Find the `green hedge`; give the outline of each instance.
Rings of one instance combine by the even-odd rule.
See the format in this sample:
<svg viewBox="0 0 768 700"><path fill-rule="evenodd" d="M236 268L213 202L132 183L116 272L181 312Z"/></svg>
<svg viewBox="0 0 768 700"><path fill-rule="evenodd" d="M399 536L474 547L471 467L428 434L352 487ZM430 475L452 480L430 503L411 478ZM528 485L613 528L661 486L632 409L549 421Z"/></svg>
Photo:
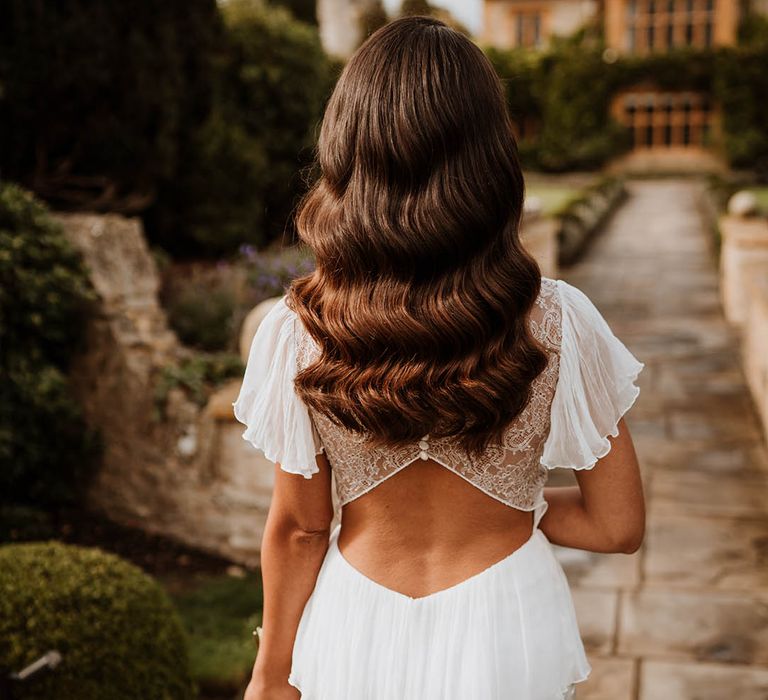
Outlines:
<svg viewBox="0 0 768 700"><path fill-rule="evenodd" d="M75 4L48 0L9 0L3 7L0 35L0 160L4 177L19 181L58 205L113 210L138 210L153 194L158 180L178 172L180 138L185 122L196 119L198 110L204 107L206 85L201 67L214 44L210 38L215 32L217 13L215 0L189 0L185 2L157 2L105 3L98 0L83 0Z"/></svg>
<svg viewBox="0 0 768 700"><path fill-rule="evenodd" d="M14 697L32 700L189 700L196 696L191 678L185 637L177 614L166 594L155 581L136 567L114 555L95 549L51 542L0 546L0 672L5 676L26 666L50 650L57 650L63 657L58 666L18 685Z"/></svg>
<svg viewBox="0 0 768 700"><path fill-rule="evenodd" d="M594 236L600 231L606 221L627 196L623 180L615 177L604 177L582 191L579 196L572 199L555 215L560 225L558 232L558 262L562 265L569 265L576 261L584 252Z"/></svg>
<svg viewBox="0 0 768 700"><path fill-rule="evenodd" d="M251 0L231 0L221 6L224 28L211 79L214 93L209 110L199 125L188 132L177 171L161 183L156 204L147 211L145 219L149 239L179 257L216 257L234 252L243 242L261 246L283 235L292 210L305 185L300 170L309 163L315 130L326 98L330 95L338 66L323 53L317 28L296 20L285 8L264 6Z"/></svg>
<svg viewBox="0 0 768 700"><path fill-rule="evenodd" d="M243 240L260 246L281 235L298 196L304 189L300 169L309 162L316 126L340 66L323 53L317 27L296 19L289 10L253 0L166 2L107 3L85 0L75 5L48 0L33 3L11 0L0 22L0 171L57 207L142 214L149 240L179 257L215 257L234 251ZM290 2L293 11L310 20L312 3Z"/></svg>
<svg viewBox="0 0 768 700"><path fill-rule="evenodd" d="M0 502L51 504L75 500L99 452L100 437L85 427L79 405L72 398L67 373L71 356L80 347L87 315L96 296L88 281L81 258L68 242L59 226L53 223L43 205L17 186L0 182L0 377Z"/></svg>

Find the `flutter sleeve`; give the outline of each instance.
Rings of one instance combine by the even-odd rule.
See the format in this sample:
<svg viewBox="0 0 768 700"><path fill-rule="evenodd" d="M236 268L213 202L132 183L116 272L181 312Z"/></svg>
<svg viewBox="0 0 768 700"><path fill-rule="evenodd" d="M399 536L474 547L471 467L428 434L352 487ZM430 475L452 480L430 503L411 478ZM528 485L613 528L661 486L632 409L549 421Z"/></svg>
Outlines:
<svg viewBox="0 0 768 700"><path fill-rule="evenodd" d="M294 337L296 314L285 304L285 297L281 297L263 318L253 338L239 395L232 405L236 419L247 426L241 436L263 453L268 460L279 463L282 470L309 478L318 471L315 456L324 450L313 425L307 408L295 392L293 381L297 370Z"/></svg>
<svg viewBox="0 0 768 700"><path fill-rule="evenodd" d="M574 469L589 469L610 451L611 445L608 436L618 436L618 422L634 403L640 391L635 383L643 366L613 333L604 318L585 294L562 280L557 281L562 311L562 340L558 381L551 409L551 426L540 461L547 468L563 467Z"/></svg>

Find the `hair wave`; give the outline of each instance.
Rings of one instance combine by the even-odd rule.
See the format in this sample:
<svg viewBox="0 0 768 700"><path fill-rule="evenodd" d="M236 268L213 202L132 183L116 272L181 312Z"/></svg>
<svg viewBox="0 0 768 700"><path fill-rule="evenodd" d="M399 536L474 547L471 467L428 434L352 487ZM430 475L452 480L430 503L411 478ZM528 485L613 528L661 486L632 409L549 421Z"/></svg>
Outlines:
<svg viewBox="0 0 768 700"><path fill-rule="evenodd" d="M322 349L319 358L296 374L295 390L308 406L348 429L367 435L372 444L399 446L429 434L431 438L453 436L469 453L478 454L500 439L507 425L527 406L532 382L546 367L547 356L528 330L528 315L538 295L541 279L538 265L522 247L518 233L522 211L524 183L501 83L487 58L471 40L434 18L414 16L397 19L373 33L348 61L327 104L315 153L321 175L299 205L296 222L299 238L315 252L316 271L293 281L286 300Z"/></svg>

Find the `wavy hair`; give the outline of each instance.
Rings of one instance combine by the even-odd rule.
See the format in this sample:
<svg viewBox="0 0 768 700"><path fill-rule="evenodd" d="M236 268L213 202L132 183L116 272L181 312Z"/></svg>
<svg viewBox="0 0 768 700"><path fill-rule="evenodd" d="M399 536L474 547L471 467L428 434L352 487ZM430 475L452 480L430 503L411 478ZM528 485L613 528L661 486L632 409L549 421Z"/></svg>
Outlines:
<svg viewBox="0 0 768 700"><path fill-rule="evenodd" d="M285 298L321 349L318 359L297 373L294 387L306 405L344 427L367 436L371 444L392 447L407 444L428 433L432 439L451 436L470 454L479 454L502 436L506 426L527 406L533 381L546 367L547 355L528 330L528 315L540 291L540 268L521 245L518 232L522 212L524 184L502 86L488 59L471 40L433 17L413 16L394 20L371 35L347 62L326 107L315 152L320 175L299 204L295 221L300 240L315 253L316 270L293 281Z"/></svg>

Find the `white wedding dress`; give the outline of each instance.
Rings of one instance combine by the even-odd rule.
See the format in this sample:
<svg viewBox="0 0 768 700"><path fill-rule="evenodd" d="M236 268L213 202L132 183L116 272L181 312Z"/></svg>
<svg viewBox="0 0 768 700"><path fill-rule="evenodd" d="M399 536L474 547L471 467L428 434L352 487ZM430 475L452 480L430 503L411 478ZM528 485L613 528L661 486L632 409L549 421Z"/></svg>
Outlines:
<svg viewBox="0 0 768 700"><path fill-rule="evenodd" d="M640 393L635 381L643 366L616 337L588 297L564 281L545 278L530 320L532 332L548 352L548 366L533 384L531 401L506 431L502 445L491 446L481 457L470 458L448 438L433 439L429 436L396 450L366 447L364 438L309 410L293 390L293 376L316 357L320 349L282 297L262 321L253 340L240 393L233 405L236 417L247 426L242 436L285 470L309 478L318 471L315 456L324 451L332 467L339 508L419 459L433 459L505 505L535 513L531 537L510 555L461 583L423 597L413 598L375 583L348 563L337 546L338 526L334 531L314 589L302 615L294 647L290 683L301 691L302 700L559 700L572 697L576 684L586 679L591 670L582 645L567 580L547 538L537 526L547 507L542 491L551 468L589 469L611 449L608 437L618 435L617 423Z"/></svg>

